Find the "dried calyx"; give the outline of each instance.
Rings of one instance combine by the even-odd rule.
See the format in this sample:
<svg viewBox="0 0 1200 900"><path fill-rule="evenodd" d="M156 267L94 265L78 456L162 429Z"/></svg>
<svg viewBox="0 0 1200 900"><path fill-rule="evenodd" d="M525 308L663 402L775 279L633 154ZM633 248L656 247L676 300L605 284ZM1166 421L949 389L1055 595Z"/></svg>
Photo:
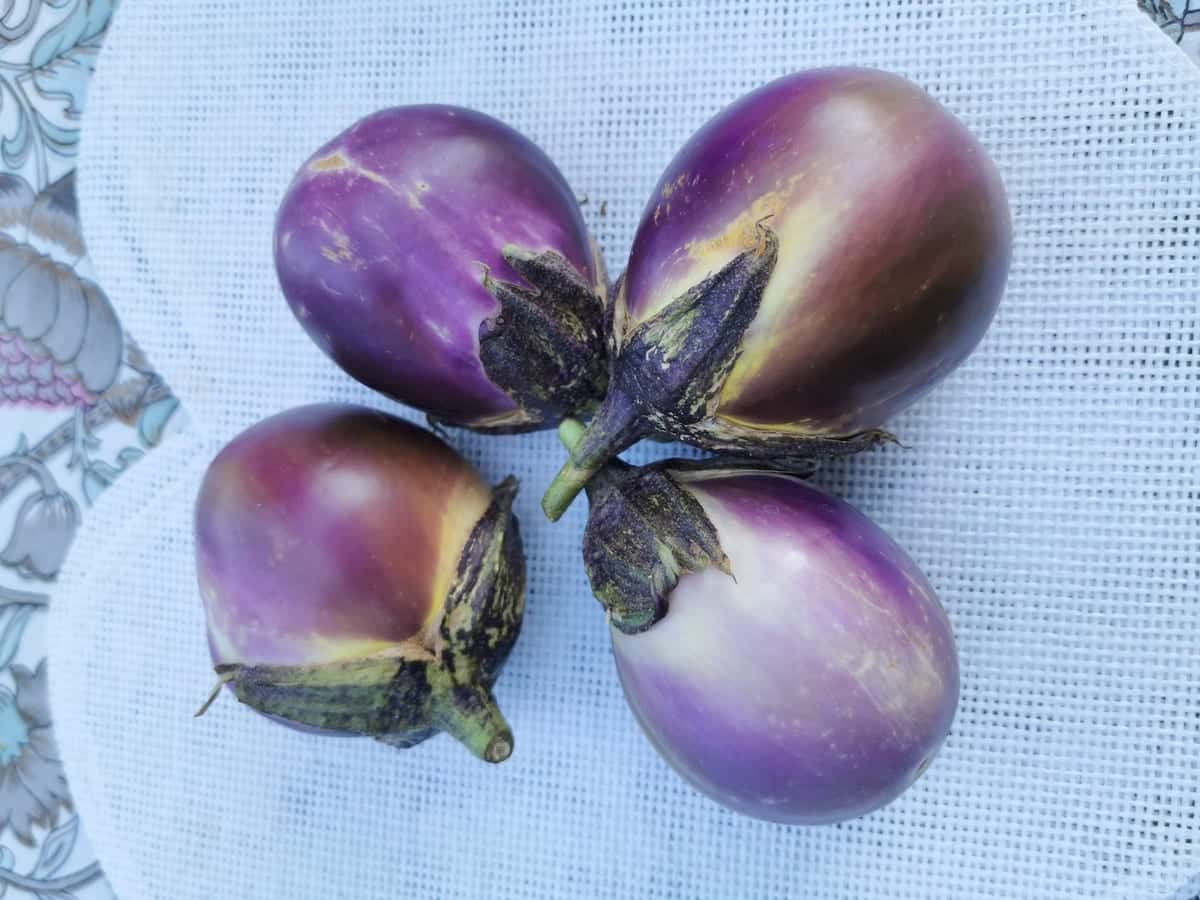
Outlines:
<svg viewBox="0 0 1200 900"><path fill-rule="evenodd" d="M715 527L696 498L684 487L691 472L709 476L740 471L786 471L802 476L812 473L811 463L796 470L754 459L727 457L715 460L669 459L641 467L631 466L615 458L607 462L586 485L590 511L583 539L583 558L593 592L606 610L613 626L628 635L643 632L662 619L668 612L668 596L683 573L700 572L712 566L732 578L735 574L721 544ZM581 440L585 429L577 420L565 420L559 427L559 436L568 450Z"/></svg>

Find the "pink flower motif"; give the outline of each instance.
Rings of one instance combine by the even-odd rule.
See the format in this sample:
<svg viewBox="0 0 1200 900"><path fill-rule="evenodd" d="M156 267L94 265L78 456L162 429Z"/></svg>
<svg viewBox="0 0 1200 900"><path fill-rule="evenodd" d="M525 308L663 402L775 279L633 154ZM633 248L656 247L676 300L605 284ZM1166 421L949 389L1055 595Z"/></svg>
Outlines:
<svg viewBox="0 0 1200 900"><path fill-rule="evenodd" d="M37 195L20 176L0 172L0 244L0 402L45 407L84 407L94 405L98 396L113 385L119 373L123 350L123 334L111 304L100 286L78 275L70 263L84 253L77 217L72 173ZM53 249L53 256L43 254L29 239Z"/></svg>

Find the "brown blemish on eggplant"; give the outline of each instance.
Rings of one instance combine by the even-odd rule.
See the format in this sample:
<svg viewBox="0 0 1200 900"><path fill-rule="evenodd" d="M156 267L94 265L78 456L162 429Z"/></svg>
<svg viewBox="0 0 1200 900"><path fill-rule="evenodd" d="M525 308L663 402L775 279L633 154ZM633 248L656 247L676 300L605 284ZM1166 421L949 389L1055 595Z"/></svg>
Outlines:
<svg viewBox="0 0 1200 900"><path fill-rule="evenodd" d="M313 161L309 167L311 171L318 172L335 171L343 169L347 167L347 159L341 154L337 152Z"/></svg>

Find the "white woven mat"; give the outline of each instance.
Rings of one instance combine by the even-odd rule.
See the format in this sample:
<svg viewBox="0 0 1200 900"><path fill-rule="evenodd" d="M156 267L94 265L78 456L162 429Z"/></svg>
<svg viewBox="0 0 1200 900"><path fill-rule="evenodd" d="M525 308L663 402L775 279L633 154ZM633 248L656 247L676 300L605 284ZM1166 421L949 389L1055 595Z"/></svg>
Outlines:
<svg viewBox="0 0 1200 900"><path fill-rule="evenodd" d="M1200 80L1132 3L880 0L847 3L469 2L205 2L128 5L115 22L93 91L85 134L81 207L102 282L189 410L192 426L128 474L91 517L52 612L52 684L67 772L105 869L123 898L845 898L1168 898L1200 867L1196 817L1199 737L1200 359L1196 292L1200 279ZM790 829L739 819L692 793L656 757L621 700L599 608L588 595L578 556L582 503L557 527L541 519L536 500L562 455L552 436L454 440L492 479L516 471L532 581L525 634L497 691L518 738L514 758L496 769L475 762L446 738L412 751L292 734L223 699L204 720L190 717L212 684L191 557L190 506L203 465L224 440L262 415L305 400L368 398L313 348L281 301L269 257L273 210L295 166L321 141L377 106L438 100L477 107L511 122L545 147L580 193L613 270L620 270L642 205L672 151L717 108L765 80L794 69L838 62L880 65L910 75L951 106L994 152L1011 190L1018 240L1009 292L985 345L944 387L894 424L908 444L833 467L824 477L892 531L937 584L959 634L964 690L954 734L928 775L893 807L840 828Z"/></svg>

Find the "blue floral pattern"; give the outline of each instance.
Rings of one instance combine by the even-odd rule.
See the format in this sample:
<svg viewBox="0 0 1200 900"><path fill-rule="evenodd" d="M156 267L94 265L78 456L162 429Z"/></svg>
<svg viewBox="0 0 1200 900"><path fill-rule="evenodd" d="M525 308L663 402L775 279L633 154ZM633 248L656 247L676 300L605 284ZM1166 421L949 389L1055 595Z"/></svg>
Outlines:
<svg viewBox="0 0 1200 900"><path fill-rule="evenodd" d="M123 332L111 301L93 278L80 230L74 190L75 158L87 86L117 0L11 0L0 7L0 896L20 894L46 900L69 900L112 896L74 812L54 739L46 692L45 612L51 587L89 505L177 424L178 403L131 337ZM1187 52L1200 61L1200 0L1132 0Z"/></svg>
<svg viewBox="0 0 1200 900"><path fill-rule="evenodd" d="M1164 31L1173 40L1198 61L1200 61L1200 0L1137 0L1139 8L1150 16Z"/></svg>
<svg viewBox="0 0 1200 900"><path fill-rule="evenodd" d="M175 421L178 403L121 326L111 299L94 279L81 232L75 196L74 168L87 85L116 2L112 0L15 0L0 7L0 895L25 895L47 900L112 897L74 811L53 734L46 690L45 614L51 588L89 505L130 466L161 440Z"/></svg>

